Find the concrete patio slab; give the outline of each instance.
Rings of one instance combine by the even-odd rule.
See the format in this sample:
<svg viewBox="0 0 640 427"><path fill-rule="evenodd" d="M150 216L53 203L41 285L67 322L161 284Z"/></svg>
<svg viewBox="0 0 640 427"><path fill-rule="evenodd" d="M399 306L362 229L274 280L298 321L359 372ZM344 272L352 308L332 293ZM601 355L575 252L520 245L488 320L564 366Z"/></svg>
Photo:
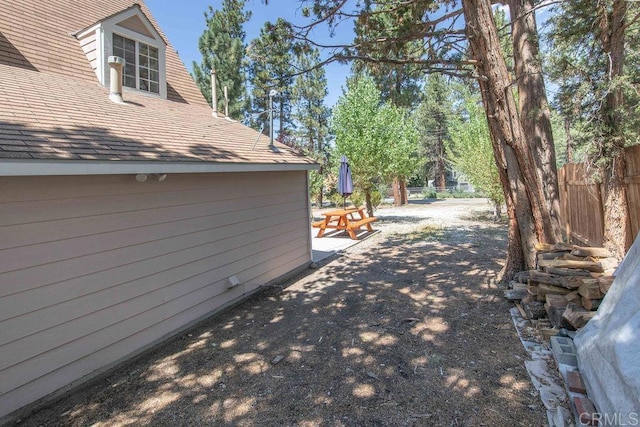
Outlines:
<svg viewBox="0 0 640 427"><path fill-rule="evenodd" d="M315 237L317 233L317 229L312 229L312 257L313 262L319 262L363 241L373 235L379 232L379 230L375 230L371 232L364 230L357 232L358 240L351 239L347 233L343 231L326 232L322 238Z"/></svg>

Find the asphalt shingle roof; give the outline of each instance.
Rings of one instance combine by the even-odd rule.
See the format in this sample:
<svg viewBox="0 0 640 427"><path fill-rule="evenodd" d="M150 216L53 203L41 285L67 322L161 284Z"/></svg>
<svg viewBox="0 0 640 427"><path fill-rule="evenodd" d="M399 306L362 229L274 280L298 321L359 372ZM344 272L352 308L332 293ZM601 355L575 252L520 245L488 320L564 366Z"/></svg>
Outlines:
<svg viewBox="0 0 640 427"><path fill-rule="evenodd" d="M144 161L312 164L311 160L280 144L278 153L268 149L268 138L239 123L215 117L171 45L166 46L168 99L127 91L123 94L126 104L118 104L109 100L109 89L100 85L78 41L72 34L136 4L126 0L61 0L38 3L36 8L31 0L2 0L4 12L0 14L0 159L94 160L121 161ZM168 40L144 3L139 6L163 37Z"/></svg>

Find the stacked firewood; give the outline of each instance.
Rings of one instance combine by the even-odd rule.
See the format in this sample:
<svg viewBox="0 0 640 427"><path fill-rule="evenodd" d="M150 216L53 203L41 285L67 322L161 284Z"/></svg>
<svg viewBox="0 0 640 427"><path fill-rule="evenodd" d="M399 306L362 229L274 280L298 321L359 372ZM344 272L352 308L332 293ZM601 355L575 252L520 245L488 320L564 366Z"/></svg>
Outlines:
<svg viewBox="0 0 640 427"><path fill-rule="evenodd" d="M604 247L583 247L564 244L549 245L541 244L536 246L537 256L537 268L519 274L505 293L508 299L515 301L524 318L535 320L548 318L548 321L539 321L539 325L547 325L554 331L562 328L573 330L583 327L595 314L602 300L613 282L613 272L618 263Z"/></svg>

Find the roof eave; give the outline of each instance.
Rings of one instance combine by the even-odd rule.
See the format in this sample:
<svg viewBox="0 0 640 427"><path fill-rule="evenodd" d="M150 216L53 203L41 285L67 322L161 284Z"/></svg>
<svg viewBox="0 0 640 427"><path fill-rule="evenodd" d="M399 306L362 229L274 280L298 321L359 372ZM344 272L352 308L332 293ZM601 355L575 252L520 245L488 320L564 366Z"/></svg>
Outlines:
<svg viewBox="0 0 640 427"><path fill-rule="evenodd" d="M108 21L112 20L116 17L126 15L133 11L134 12L139 12L144 19L151 28L157 37L166 45L169 44L147 16L138 3L134 3L133 5L127 8L115 13L96 22L80 30L71 33L71 35L77 39L82 37L88 33L95 31L96 28Z"/></svg>
<svg viewBox="0 0 640 427"><path fill-rule="evenodd" d="M250 172L290 171L305 170L318 170L320 165L316 163L262 163L200 162L116 161L100 161L90 160L84 161L9 159L0 159L0 176L51 176L74 175L103 175L126 174L144 174L193 173Z"/></svg>

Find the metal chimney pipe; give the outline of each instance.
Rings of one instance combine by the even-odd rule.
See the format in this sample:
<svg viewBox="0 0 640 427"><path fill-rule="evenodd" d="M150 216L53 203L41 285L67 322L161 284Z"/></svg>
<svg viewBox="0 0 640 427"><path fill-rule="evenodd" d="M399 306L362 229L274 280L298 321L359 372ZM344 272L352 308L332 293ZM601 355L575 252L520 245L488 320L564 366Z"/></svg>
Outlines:
<svg viewBox="0 0 640 427"><path fill-rule="evenodd" d="M273 122L273 97L278 93L274 90L271 90L269 94L269 109L270 131L270 142L269 146L271 149L274 145L274 141Z"/></svg>
<svg viewBox="0 0 640 427"><path fill-rule="evenodd" d="M122 73L125 63L125 59L117 56L109 56L107 61L110 67L110 93L109 97L113 102L120 103L124 103L122 96Z"/></svg>
<svg viewBox="0 0 640 427"><path fill-rule="evenodd" d="M212 68L211 73L212 98L212 116L214 117L218 117L217 100L217 90L216 73L215 68Z"/></svg>
<svg viewBox="0 0 640 427"><path fill-rule="evenodd" d="M224 86L224 90L225 108L225 117L229 118L228 105L228 87L226 86Z"/></svg>

